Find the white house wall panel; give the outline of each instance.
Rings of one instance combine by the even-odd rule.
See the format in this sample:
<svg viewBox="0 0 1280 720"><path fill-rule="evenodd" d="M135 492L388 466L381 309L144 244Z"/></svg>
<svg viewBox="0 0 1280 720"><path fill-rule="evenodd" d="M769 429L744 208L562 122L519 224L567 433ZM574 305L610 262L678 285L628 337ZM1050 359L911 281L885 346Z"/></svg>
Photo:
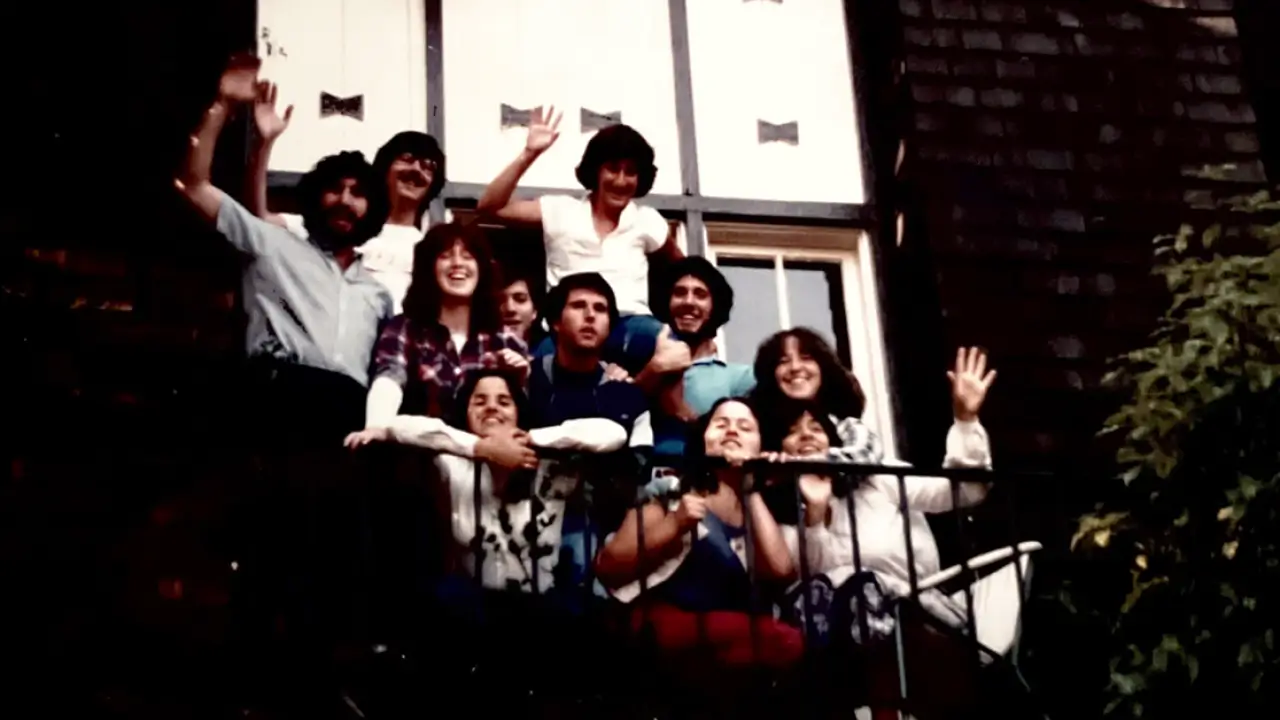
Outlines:
<svg viewBox="0 0 1280 720"><path fill-rule="evenodd" d="M701 190L705 195L773 200L860 203L865 200L848 41L841 0L785 0L781 2L744 2L740 0L699 0L687 3L693 96Z"/></svg>
<svg viewBox="0 0 1280 720"><path fill-rule="evenodd" d="M405 129L426 129L425 19L421 0L258 0L258 44L263 63L262 76L279 84L280 106L295 105L292 124L273 149L270 170L307 171L320 157L344 150L359 150L370 158L391 135ZM340 111L323 116L320 97L326 93L353 107L351 100L359 97L359 118Z"/></svg>
<svg viewBox="0 0 1280 720"><path fill-rule="evenodd" d="M371 161L377 149L393 135L404 130L427 131L427 109L424 6L422 0L344 0L345 31L343 79L348 95L361 94L364 100L364 118L358 122L345 117L338 118L348 125L347 143L349 148L363 151Z"/></svg>
<svg viewBox="0 0 1280 720"><path fill-rule="evenodd" d="M563 113L559 140L524 177L521 184L546 187L578 188L573 172L587 142L599 124L583 124L584 110L597 115L617 115L644 134L655 148L659 173L654 192L679 193L680 169L667 3L630 0L444 0L441 8L444 40L445 134L452 181L487 183L517 154L525 141L525 127L518 120L531 109L553 105ZM504 125L502 106L517 111Z"/></svg>
<svg viewBox="0 0 1280 720"><path fill-rule="evenodd" d="M682 189L668 2L637 2L633 0L577 0L579 9L575 42L579 59L574 68L583 107L598 112L621 111L621 120L641 132L655 149L655 163L659 169L653 192L665 194L680 194ZM590 133L583 133L575 116L573 132L581 148L590 137Z"/></svg>
<svg viewBox="0 0 1280 720"><path fill-rule="evenodd" d="M261 75L279 85L279 109L293 104L294 110L290 128L277 142L273 149L270 166L272 170L306 171L322 156L345 146L344 127L321 118L320 98L322 92L341 93L344 89L336 87L342 78L344 59L333 49L342 47L343 15L343 0L258 0L258 51L263 63Z"/></svg>

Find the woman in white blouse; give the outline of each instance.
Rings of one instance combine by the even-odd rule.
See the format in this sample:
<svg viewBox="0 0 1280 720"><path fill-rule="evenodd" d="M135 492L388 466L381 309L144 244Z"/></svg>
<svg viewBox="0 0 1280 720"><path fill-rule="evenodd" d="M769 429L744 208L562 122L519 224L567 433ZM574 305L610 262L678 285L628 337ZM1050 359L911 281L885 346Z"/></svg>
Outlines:
<svg viewBox="0 0 1280 720"><path fill-rule="evenodd" d="M607 453L621 448L627 442L627 431L615 422L600 418L573 420L558 426L525 430L528 414L519 379L509 371L488 369L471 372L459 389L456 416L466 429L450 427L440 418L401 415L394 417L377 437L366 431L353 445L381 440L438 450L435 460L449 497L451 531L461 565L470 577L479 577L486 588L546 593L555 583L566 503L580 483L570 464L537 458L535 448L574 450L590 453ZM461 454L472 455L483 446L490 461L479 463ZM483 539L479 554L473 544L478 532ZM477 518L477 481L479 485L479 513Z"/></svg>
<svg viewBox="0 0 1280 720"><path fill-rule="evenodd" d="M799 480L804 509L800 523L804 529L805 558L810 575L825 577L836 587L860 569L873 574L888 595L905 596L911 593L906 538L909 530L916 577L921 580L941 570L939 552L925 515L953 510L953 495L949 479L908 475L901 483L896 475L872 475L851 488L854 518L850 519L848 500L835 494L830 476L804 475ZM955 369L947 373L952 383L955 421L947 436L944 468L991 468L990 442L977 416L995 372L986 372L986 356L978 350L959 350ZM784 404L775 416L778 425L765 441L771 450L781 450L781 458L814 458L842 460L840 432L821 406L813 401ZM959 625L967 614L935 590L921 595L922 604L944 620ZM958 486L960 506L976 505L986 498L987 484L965 481ZM799 541L795 528L788 528L788 542L799 566ZM855 562L852 520L856 520L859 559ZM907 512L901 511L904 490Z"/></svg>

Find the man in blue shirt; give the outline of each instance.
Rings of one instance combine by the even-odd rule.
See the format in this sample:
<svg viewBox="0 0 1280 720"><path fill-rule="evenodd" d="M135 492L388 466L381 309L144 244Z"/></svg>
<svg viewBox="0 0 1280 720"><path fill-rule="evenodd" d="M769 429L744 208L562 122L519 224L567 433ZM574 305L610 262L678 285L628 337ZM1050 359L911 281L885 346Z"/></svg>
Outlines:
<svg viewBox="0 0 1280 720"><path fill-rule="evenodd" d="M632 383L609 380L602 357L605 342L618 313L612 289L600 274L589 272L567 276L547 295L543 313L556 340L556 353L539 359L537 371L531 374L529 392L535 427L545 427L583 418L605 418L616 421L630 432L632 446L651 446L652 440L647 397Z"/></svg>
<svg viewBox="0 0 1280 720"><path fill-rule="evenodd" d="M212 183L211 166L219 133L235 106L252 102L261 91L256 58L235 57L221 77L217 95L190 140L187 158L175 185L205 223L219 231L248 260L243 279L243 306L248 317L246 347L252 369L240 421L259 458L251 492L240 498L234 525L239 589L231 602L239 636L239 666L244 670L252 703L267 702L277 695L305 717L317 717L340 700L330 681L332 652L340 644L364 641L349 620L366 601L358 552L366 541L353 495L362 485L352 481L340 443L347 433L362 427L369 361L381 322L393 314L393 300L355 251L383 222L368 211L378 183L361 153L348 152L326 157L301 179L298 194L309 237L305 239L260 219ZM287 683L271 670L287 666Z"/></svg>
<svg viewBox="0 0 1280 720"><path fill-rule="evenodd" d="M555 339L555 353L538 359L528 387L534 427L548 427L576 419L603 418L615 421L629 432L630 447L648 451L653 441L648 402L644 393L633 383L609 379L602 357L604 346L619 313L612 288L600 274L592 272L568 275L548 293L542 313ZM628 466L613 464L588 466L591 477L584 476L583 493L568 504L562 527L561 560L558 565L556 588L570 591L566 598L570 607L577 607L581 589L588 575L592 559L604 536L616 527L634 498L634 477L624 477ZM603 588L593 582L595 594L604 595ZM606 472L604 468L616 468L619 472Z"/></svg>
<svg viewBox="0 0 1280 720"><path fill-rule="evenodd" d="M663 333L655 357L636 379L636 383L657 400L653 423L656 458L675 466L683 453L688 424L705 413L721 398L744 396L755 387L755 379L750 365L726 363L718 358L715 337L720 327L728 321L733 304L733 290L718 269L703 257L687 257L672 265L660 301L655 297L655 316L667 323L669 330Z"/></svg>
<svg viewBox="0 0 1280 720"><path fill-rule="evenodd" d="M307 240L257 217L211 182L211 167L218 135L235 106L253 101L259 91L257 59L236 57L220 79L219 93L192 136L186 162L175 184L200 216L248 259L243 281L243 304L247 315L246 350L255 371L244 421L255 426L250 436L273 449L296 444L310 448L338 446L348 432L361 428L370 359L380 324L394 313L391 296L369 271L354 249L378 231L383 220L369 214L371 196L378 191L372 169L359 152L346 152L324 158L299 183L298 194L309 235Z"/></svg>

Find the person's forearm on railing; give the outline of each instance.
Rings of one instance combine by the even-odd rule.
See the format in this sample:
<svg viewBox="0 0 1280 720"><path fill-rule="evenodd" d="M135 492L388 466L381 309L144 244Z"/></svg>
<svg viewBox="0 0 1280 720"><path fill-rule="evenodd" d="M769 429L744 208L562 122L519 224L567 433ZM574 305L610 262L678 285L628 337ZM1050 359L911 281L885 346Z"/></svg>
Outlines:
<svg viewBox="0 0 1280 720"><path fill-rule="evenodd" d="M559 425L531 430L529 434L531 443L536 447L592 453L606 453L615 451L623 447L627 441L627 431L620 424L605 418L586 418L567 421Z"/></svg>
<svg viewBox="0 0 1280 720"><path fill-rule="evenodd" d="M477 436L449 425L440 418L412 415L396 415L386 426L391 441L398 443L443 452L468 458L475 458L478 441Z"/></svg>
<svg viewBox="0 0 1280 720"><path fill-rule="evenodd" d="M647 576L656 570L664 563L679 553L683 546L683 534L689 531L682 528L675 513L668 513L656 504L648 504L642 510L644 529L644 547L642 552L640 546L636 513L630 511L619 529L598 555L595 563L597 577L606 588L618 588Z"/></svg>

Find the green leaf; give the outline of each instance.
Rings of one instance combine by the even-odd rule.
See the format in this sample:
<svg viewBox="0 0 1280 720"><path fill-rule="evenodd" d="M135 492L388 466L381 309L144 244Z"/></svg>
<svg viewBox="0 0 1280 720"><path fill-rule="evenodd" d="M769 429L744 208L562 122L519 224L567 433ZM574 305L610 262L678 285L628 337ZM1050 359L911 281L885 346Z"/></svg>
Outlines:
<svg viewBox="0 0 1280 720"><path fill-rule="evenodd" d="M1070 547L1079 553L1080 576L1062 590L1063 604L1080 619L1095 618L1108 624L1114 639L1105 707L1108 714L1138 717L1156 709L1145 704L1147 693L1157 693L1172 707L1210 692L1199 688L1200 666L1213 662L1215 687L1261 687L1262 670L1276 662L1275 631L1279 620L1270 588L1280 576L1280 473L1274 470L1280 451L1280 347L1280 221L1280 204L1266 192L1222 199L1205 190L1218 212L1216 222L1153 238L1153 272L1168 289L1168 300L1147 340L1110 363L1102 385L1120 398L1101 432L1114 447L1118 483L1111 479L1106 509L1081 518ZM1224 175L1221 168L1206 168L1207 175Z"/></svg>
<svg viewBox="0 0 1280 720"><path fill-rule="evenodd" d="M1215 224L1206 230L1202 236L1202 242L1205 249L1212 249L1212 246L1222 237L1223 227L1219 224Z"/></svg>

